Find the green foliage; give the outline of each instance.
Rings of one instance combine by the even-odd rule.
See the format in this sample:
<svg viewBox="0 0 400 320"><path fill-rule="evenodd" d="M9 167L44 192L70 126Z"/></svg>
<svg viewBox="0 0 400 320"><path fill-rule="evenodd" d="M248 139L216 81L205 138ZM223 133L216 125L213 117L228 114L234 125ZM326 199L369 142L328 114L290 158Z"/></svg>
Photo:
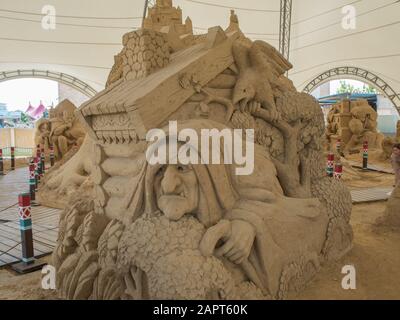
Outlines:
<svg viewBox="0 0 400 320"><path fill-rule="evenodd" d="M29 125L31 122L30 118L23 112L21 114L21 122L27 125Z"/></svg>
<svg viewBox="0 0 400 320"><path fill-rule="evenodd" d="M336 92L337 94L350 93L350 94L354 93L363 94L376 94L378 93L376 89L369 85L364 84L362 89L358 88L355 88L354 86L347 82L343 80L341 82L340 80L340 85Z"/></svg>

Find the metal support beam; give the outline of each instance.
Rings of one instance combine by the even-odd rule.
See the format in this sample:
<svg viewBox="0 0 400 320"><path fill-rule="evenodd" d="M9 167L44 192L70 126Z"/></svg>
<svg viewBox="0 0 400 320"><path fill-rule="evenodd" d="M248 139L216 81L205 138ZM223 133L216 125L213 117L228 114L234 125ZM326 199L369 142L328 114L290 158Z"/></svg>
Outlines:
<svg viewBox="0 0 400 320"><path fill-rule="evenodd" d="M282 55L289 61L290 42L291 30L291 24L292 4L292 0L280 0L280 20L279 43L279 50Z"/></svg>
<svg viewBox="0 0 400 320"><path fill-rule="evenodd" d="M86 83L70 75L63 73L56 72L45 70L39 70L31 69L29 70L23 70L5 71L0 73L0 82L14 79L23 78L40 78L52 80L68 85L73 88L79 91L88 97L92 97L98 92Z"/></svg>
<svg viewBox="0 0 400 320"><path fill-rule="evenodd" d="M303 91L303 92L310 93L315 89L321 85L332 80L337 79L341 79L345 76L352 79L361 81L371 85L384 95L389 99L390 99L400 115L400 93L396 93L392 87L381 78L375 74L366 70L361 68L355 67L344 66L330 69L320 74L307 84Z"/></svg>

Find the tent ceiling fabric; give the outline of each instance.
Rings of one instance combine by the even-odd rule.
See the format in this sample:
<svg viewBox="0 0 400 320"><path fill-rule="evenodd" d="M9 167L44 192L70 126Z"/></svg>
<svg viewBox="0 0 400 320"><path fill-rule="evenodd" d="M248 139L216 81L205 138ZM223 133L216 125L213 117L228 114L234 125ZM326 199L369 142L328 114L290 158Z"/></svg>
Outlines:
<svg viewBox="0 0 400 320"><path fill-rule="evenodd" d="M21 69L35 69L66 73L85 82L97 90L104 88L108 73L113 64L113 56L121 50L122 35L140 25L144 6L144 0L85 0L73 2L69 0L2 0L0 4L0 72ZM400 79L398 75L400 68L400 2L395 0L302 0L293 2L290 59L294 67L288 74L299 90L303 90L306 85L318 75L332 68L342 66L353 66L362 68L378 75L400 93ZM174 5L182 7L184 18L190 15L196 33L203 33L209 27L219 25L226 27L229 21L229 8L234 8L239 18L241 28L250 38L264 40L277 47L279 35L279 16L280 0L174 0ZM56 10L56 30L46 30L41 26L42 8L46 5L52 5ZM356 29L347 30L343 28L341 22L343 18L342 7L351 4L356 10Z"/></svg>

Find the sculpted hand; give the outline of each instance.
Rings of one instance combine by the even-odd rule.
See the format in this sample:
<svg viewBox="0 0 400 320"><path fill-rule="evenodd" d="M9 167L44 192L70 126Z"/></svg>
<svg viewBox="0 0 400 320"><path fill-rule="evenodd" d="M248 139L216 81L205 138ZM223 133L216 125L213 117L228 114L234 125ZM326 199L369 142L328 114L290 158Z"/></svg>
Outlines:
<svg viewBox="0 0 400 320"><path fill-rule="evenodd" d="M248 103L247 108L248 112L253 115L260 110L261 110L261 103L255 100L253 100Z"/></svg>
<svg viewBox="0 0 400 320"><path fill-rule="evenodd" d="M277 108L272 108L274 109L270 109L269 112L272 122L275 122L279 120L279 114L277 110L275 109Z"/></svg>
<svg viewBox="0 0 400 320"><path fill-rule="evenodd" d="M239 264L249 257L252 246L255 238L256 232L255 228L249 223L245 221L239 220L233 220L231 223L231 233L226 241L223 246L216 250L216 256L225 256L227 259L236 264Z"/></svg>

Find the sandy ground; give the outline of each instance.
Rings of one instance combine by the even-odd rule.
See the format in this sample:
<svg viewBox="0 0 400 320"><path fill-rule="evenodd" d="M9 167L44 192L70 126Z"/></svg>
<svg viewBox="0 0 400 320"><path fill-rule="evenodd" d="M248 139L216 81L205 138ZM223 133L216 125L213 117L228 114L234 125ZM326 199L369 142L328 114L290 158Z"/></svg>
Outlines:
<svg viewBox="0 0 400 320"><path fill-rule="evenodd" d="M396 230L385 227L375 225L375 220L382 215L385 209L386 201L367 204L358 204L353 206L351 222L354 232L354 242L353 249L344 257L340 261L323 266L321 270L300 294L288 297L292 299L400 299L400 230ZM37 272L25 275L18 275L6 268L1 268L0 273L0 299L56 299L54 291L41 289L41 273ZM366 173L357 171L358 178L347 182L350 188L385 186L391 186L393 182L393 175L370 172ZM341 281L345 275L341 273L342 267L346 265L354 265L356 272L356 290L342 290Z"/></svg>
<svg viewBox="0 0 400 320"><path fill-rule="evenodd" d="M353 249L343 258L337 262L323 267L321 271L308 285L305 290L298 295L290 298L306 299L400 299L400 230L392 230L382 227L376 227L374 224L376 218L382 215L385 208L385 202L379 202L368 204L360 204L353 207L351 223L353 227L354 234ZM341 273L342 267L346 265L354 265L356 272L356 290L344 290L341 285L342 280L345 275Z"/></svg>

